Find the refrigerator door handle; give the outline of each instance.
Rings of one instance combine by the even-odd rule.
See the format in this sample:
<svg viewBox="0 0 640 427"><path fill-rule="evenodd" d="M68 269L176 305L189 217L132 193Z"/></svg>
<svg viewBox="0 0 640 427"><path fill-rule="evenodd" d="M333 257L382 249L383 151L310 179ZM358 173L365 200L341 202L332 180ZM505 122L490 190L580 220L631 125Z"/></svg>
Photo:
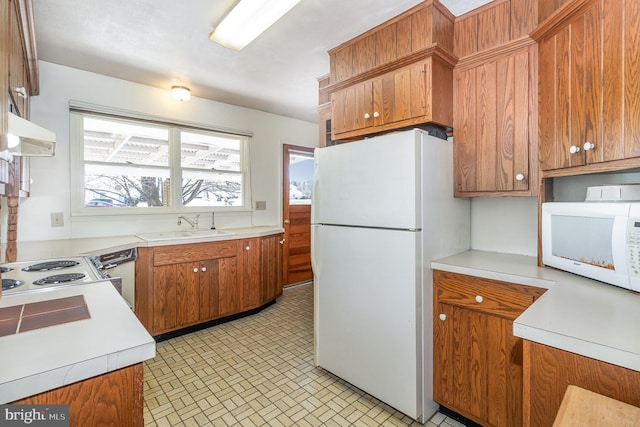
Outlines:
<svg viewBox="0 0 640 427"><path fill-rule="evenodd" d="M317 225L312 225L311 228L311 262L312 270L315 276L317 276L319 271L320 271L316 254L318 245L317 238Z"/></svg>

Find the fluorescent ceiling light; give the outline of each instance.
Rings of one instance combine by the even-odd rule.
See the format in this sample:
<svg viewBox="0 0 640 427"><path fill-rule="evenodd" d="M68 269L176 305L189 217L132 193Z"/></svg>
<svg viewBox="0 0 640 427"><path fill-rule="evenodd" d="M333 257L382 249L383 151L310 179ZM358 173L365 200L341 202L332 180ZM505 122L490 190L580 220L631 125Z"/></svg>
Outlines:
<svg viewBox="0 0 640 427"><path fill-rule="evenodd" d="M214 41L226 47L240 51L302 0L241 0L214 30L210 33L209 38Z"/></svg>

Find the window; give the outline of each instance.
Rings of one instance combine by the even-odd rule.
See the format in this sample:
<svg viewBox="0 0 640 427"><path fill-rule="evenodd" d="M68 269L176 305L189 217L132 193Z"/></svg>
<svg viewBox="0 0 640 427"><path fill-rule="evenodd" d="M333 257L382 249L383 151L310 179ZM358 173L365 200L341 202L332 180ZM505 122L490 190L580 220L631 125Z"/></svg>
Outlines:
<svg viewBox="0 0 640 427"><path fill-rule="evenodd" d="M313 152L290 150L289 155L289 202L291 205L296 204L311 204L312 189L314 169L314 157Z"/></svg>
<svg viewBox="0 0 640 427"><path fill-rule="evenodd" d="M76 185L79 190L74 201L75 211L112 213L122 211L130 212L156 210L166 210L177 211L190 208L243 209L248 207L248 175L247 154L248 136L154 121L121 118L107 115L73 111L71 115L72 130L75 136L74 148L78 174Z"/></svg>

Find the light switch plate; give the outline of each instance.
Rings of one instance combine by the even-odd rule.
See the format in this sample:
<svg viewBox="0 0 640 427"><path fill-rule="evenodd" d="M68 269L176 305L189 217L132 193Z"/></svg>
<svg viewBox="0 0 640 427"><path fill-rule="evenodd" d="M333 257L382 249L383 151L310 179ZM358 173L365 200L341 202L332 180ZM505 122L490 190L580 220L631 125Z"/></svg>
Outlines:
<svg viewBox="0 0 640 427"><path fill-rule="evenodd" d="M64 226L63 216L63 212L52 212L51 215L51 227L60 227Z"/></svg>

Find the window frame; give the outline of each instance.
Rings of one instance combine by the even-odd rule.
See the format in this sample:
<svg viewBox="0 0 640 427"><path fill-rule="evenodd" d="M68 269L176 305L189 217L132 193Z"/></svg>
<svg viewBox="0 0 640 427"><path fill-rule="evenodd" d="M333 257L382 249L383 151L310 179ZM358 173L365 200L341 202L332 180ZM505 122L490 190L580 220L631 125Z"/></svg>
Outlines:
<svg viewBox="0 0 640 427"><path fill-rule="evenodd" d="M251 211L252 203L251 195L250 162L250 144L253 134L249 132L220 128L216 128L196 123L185 122L94 106L88 108L85 103L80 107L70 102L70 129L71 199L71 216L145 215L156 214L197 213L216 212L244 212ZM91 116L124 121L130 121L134 123L158 125L167 128L169 132L169 153L170 159L168 168L171 181L171 199L168 206L161 206L145 208L102 207L98 209L85 206L84 196L85 192L84 129L83 122L85 116ZM180 136L180 131L195 132L208 132L228 134L240 139L240 174L242 178L242 190L243 204L238 206L182 206L182 175Z"/></svg>

